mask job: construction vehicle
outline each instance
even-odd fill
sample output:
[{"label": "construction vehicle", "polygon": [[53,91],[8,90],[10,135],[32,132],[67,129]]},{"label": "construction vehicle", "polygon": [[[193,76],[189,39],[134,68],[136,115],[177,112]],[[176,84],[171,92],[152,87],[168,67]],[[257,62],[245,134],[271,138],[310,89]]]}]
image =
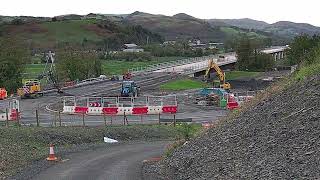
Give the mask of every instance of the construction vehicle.
[{"label": "construction vehicle", "polygon": [[123,76],[123,80],[131,80],[132,78],[132,74],[128,71],[124,73]]},{"label": "construction vehicle", "polygon": [[46,62],[45,67],[42,73],[37,76],[36,79],[31,79],[23,80],[22,85],[23,83],[23,87],[18,89],[17,92],[18,96],[22,98],[35,98],[43,95],[43,90],[40,83],[41,80],[45,79],[46,85],[48,88],[52,88],[57,89],[57,93],[62,93],[60,84],[58,82],[58,78],[55,67],[55,61],[54,56],[55,54],[50,51],[46,54]]},{"label": "construction vehicle", "polygon": [[7,92],[5,88],[0,88],[0,100],[2,100],[6,99],[8,95],[7,96]]},{"label": "construction vehicle", "polygon": [[232,88],[231,87],[230,83],[226,82],[225,81],[225,74],[215,62],[211,59],[210,61],[209,59],[208,67],[205,74],[204,78],[208,80],[210,77],[211,68],[212,70],[213,68],[216,72],[217,76],[219,79],[218,85],[217,85],[214,80],[213,86],[217,88],[222,88],[227,91],[228,91]]},{"label": "construction vehicle", "polygon": [[17,92],[18,96],[20,96],[22,98],[35,98],[43,95],[42,90],[41,92],[41,88],[40,81],[37,79],[27,79],[29,80],[24,80],[23,85],[23,87],[18,89]]},{"label": "construction vehicle", "polygon": [[138,97],[140,93],[140,87],[136,85],[137,84],[133,81],[124,81],[122,82],[121,91],[121,97]]}]

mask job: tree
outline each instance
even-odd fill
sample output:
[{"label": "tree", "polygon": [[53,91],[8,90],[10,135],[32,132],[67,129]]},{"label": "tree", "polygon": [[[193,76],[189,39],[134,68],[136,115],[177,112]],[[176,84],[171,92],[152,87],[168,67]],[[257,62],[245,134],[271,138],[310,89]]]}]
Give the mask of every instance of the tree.
[{"label": "tree", "polygon": [[301,64],[299,63],[305,62],[310,64],[311,62],[314,58],[312,57],[315,52],[315,48],[319,46],[320,42],[320,36],[315,35],[312,37],[311,37],[307,35],[300,35],[302,36],[297,36],[290,45],[290,49],[288,51],[288,61],[290,65]]},{"label": "tree", "polygon": [[251,39],[247,36],[243,36],[239,41],[237,47],[236,46],[236,51],[238,59],[237,64],[237,68],[240,70],[259,71],[263,71],[267,70],[272,69],[275,63],[271,55],[269,55],[259,52],[259,49],[264,46],[263,45],[263,41],[262,41],[255,39]]},{"label": "tree", "polygon": [[12,39],[4,39],[4,38],[0,40],[0,87],[4,87],[10,92],[15,92],[17,88],[21,87],[22,79],[22,74],[24,71],[24,66],[25,62],[29,61],[30,57],[30,54],[29,54],[27,49],[16,40]]},{"label": "tree", "polygon": [[65,80],[81,80],[99,76],[101,74],[102,70],[102,64],[96,53],[92,52],[82,51],[76,51],[69,49],[67,50],[61,50],[57,51],[58,58],[57,59],[57,69],[59,76],[60,77],[61,77]]}]

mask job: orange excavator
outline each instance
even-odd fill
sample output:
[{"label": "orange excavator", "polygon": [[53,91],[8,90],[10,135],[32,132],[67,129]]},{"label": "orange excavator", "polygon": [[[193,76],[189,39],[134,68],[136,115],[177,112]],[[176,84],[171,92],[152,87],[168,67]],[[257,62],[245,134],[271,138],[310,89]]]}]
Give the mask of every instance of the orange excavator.
[{"label": "orange excavator", "polygon": [[8,95],[7,96],[7,92],[5,88],[0,88],[0,100],[2,100],[6,99]]}]

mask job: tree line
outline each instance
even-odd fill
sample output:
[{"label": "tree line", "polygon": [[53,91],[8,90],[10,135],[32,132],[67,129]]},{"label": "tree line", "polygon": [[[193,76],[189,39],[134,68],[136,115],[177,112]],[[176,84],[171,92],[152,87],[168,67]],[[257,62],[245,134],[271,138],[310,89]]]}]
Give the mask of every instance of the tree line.
[{"label": "tree line", "polygon": [[238,60],[237,63],[237,69],[243,71],[265,71],[269,70],[273,68],[275,64],[275,62],[272,56],[261,52],[260,51],[261,48],[265,47],[265,44],[257,39],[252,39],[245,35],[243,35],[238,41],[235,46],[235,48]]}]

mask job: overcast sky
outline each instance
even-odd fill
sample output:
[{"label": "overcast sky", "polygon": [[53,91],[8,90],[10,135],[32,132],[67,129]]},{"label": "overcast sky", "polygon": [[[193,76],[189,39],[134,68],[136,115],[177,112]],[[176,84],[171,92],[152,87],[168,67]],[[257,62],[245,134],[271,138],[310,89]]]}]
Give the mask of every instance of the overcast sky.
[{"label": "overcast sky", "polygon": [[51,16],[49,17],[65,14],[86,14],[91,13],[114,14],[127,14],[135,11],[139,11],[157,14],[172,15],[183,12],[198,18],[206,19],[217,18],[250,18],[258,20],[262,20],[271,23],[282,20],[289,21],[310,23],[314,25],[320,26],[320,16],[319,7],[320,3],[315,0],[245,0],[1,0],[0,15],[6,15]]}]

